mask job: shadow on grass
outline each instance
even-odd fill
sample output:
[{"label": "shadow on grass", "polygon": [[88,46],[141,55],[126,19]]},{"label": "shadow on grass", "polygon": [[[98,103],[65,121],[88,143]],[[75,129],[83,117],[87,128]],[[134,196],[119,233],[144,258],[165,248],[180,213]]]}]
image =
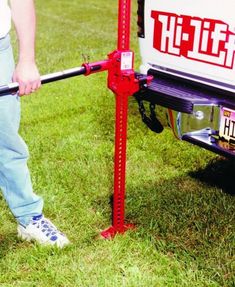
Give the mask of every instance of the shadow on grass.
[{"label": "shadow on grass", "polygon": [[218,192],[213,189],[209,190],[187,177],[166,182],[160,185],[142,186],[137,194],[136,188],[128,192],[127,210],[127,221],[135,224],[137,228],[134,235],[150,241],[155,248],[168,256],[175,258],[184,263],[186,268],[195,268],[202,271],[206,277],[211,278],[223,286],[231,286],[234,279],[233,260],[233,253],[234,231],[233,218],[235,202],[231,202],[231,196]]},{"label": "shadow on grass", "polygon": [[192,177],[211,186],[214,186],[221,189],[224,192],[231,195],[235,195],[235,186],[234,182],[235,174],[235,161],[222,158],[220,158],[212,161],[204,168],[202,168],[196,171],[188,173],[192,176]]}]

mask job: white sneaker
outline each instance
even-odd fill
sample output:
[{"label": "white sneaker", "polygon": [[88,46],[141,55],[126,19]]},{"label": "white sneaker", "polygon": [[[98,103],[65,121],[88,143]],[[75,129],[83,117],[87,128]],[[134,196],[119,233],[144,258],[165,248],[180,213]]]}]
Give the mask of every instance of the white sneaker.
[{"label": "white sneaker", "polygon": [[46,219],[43,215],[38,215],[40,216],[34,216],[28,225],[25,227],[19,224],[17,229],[18,233],[18,237],[24,240],[29,241],[36,241],[41,244],[44,245],[54,245],[60,248],[62,248],[70,243],[67,237],[62,233],[52,224],[50,220]]}]

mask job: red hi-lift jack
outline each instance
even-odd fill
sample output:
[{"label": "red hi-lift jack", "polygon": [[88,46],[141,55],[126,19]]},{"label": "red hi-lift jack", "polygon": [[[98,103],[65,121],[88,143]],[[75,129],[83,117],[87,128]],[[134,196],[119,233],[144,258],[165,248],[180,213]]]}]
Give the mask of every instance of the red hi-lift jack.
[{"label": "red hi-lift jack", "polygon": [[[113,91],[116,97],[116,113],[115,136],[114,178],[113,212],[112,226],[100,233],[103,238],[112,238],[118,233],[124,233],[125,231],[134,227],[132,224],[125,224],[125,188],[126,166],[127,123],[128,109],[128,97],[131,96],[140,89],[140,85],[147,84],[151,81],[151,77],[147,76],[140,77],[135,74],[133,65],[134,59],[134,52],[130,50],[130,33],[131,11],[131,0],[119,0],[118,33],[118,38],[117,49],[109,54],[107,60],[91,63],[85,63],[80,67],[42,76],[41,79],[42,84],[48,83],[72,77],[84,74],[87,75],[108,70],[108,88]],[[0,87],[0,97],[18,91],[18,83],[12,83],[8,85]]]}]

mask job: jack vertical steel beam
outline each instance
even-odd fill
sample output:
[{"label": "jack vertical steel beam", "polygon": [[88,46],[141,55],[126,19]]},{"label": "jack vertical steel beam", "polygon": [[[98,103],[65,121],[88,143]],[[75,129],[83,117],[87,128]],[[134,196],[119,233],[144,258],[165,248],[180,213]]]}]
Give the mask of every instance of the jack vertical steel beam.
[{"label": "jack vertical steel beam", "polygon": [[124,221],[125,217],[125,191],[126,169],[126,156],[127,134],[127,122],[128,116],[127,118],[128,110],[128,95],[116,95],[116,116],[115,139],[115,150],[114,173],[114,185],[113,208],[113,226],[117,232],[123,233],[125,230],[125,225]]},{"label": "jack vertical steel beam", "polygon": [[134,227],[131,225],[125,225],[125,192],[126,170],[126,156],[127,134],[128,110],[128,97],[130,96],[139,89],[138,81],[135,80],[135,76],[133,66],[134,53],[130,49],[130,33],[131,11],[131,0],[119,0],[118,34],[117,50],[109,54],[110,63],[110,67],[108,75],[108,86],[114,93],[116,97],[116,113],[115,136],[115,146],[114,169],[114,183],[113,206],[113,213],[112,226],[100,234],[105,238],[110,238],[114,237],[116,233],[123,233],[128,229]]},{"label": "jack vertical steel beam", "polygon": [[120,51],[125,51],[130,49],[130,33],[131,13],[131,0],[119,0],[119,5],[118,32],[118,45],[117,49]]}]

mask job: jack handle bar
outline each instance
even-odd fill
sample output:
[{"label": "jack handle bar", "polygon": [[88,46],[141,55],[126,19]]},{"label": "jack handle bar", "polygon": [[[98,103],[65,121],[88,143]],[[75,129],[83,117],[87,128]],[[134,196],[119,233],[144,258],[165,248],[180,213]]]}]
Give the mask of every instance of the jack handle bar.
[{"label": "jack handle bar", "polygon": [[[103,71],[108,69],[108,61],[103,60],[105,61],[90,63],[83,64],[83,66],[65,70],[63,71],[52,73],[45,75],[41,76],[41,84],[45,84],[65,79],[81,75],[87,75],[98,72]],[[14,83],[10,83],[7,85],[0,86],[0,97],[5,96],[11,94],[17,93],[19,88],[19,84],[15,82]]]}]

